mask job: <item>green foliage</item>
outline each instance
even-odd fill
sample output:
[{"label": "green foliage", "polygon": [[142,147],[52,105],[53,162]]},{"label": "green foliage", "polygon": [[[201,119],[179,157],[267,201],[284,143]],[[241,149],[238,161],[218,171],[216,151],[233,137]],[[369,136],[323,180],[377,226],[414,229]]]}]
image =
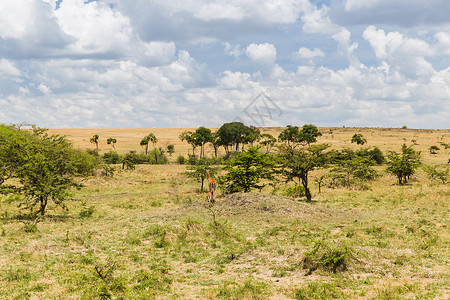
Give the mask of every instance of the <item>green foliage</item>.
[{"label": "green foliage", "polygon": [[183,156],[181,155],[180,154],[177,158],[176,162],[179,164],[185,164],[186,160],[187,159]]},{"label": "green foliage", "polygon": [[350,257],[352,256],[353,250],[349,247],[335,244],[331,245],[323,242],[317,242],[310,251],[304,253],[304,256],[301,262],[302,268],[308,270],[306,275],[310,275],[314,271],[318,269],[335,273],[339,271],[345,271],[348,265]]},{"label": "green foliage", "polygon": [[135,169],[135,165],[140,164],[165,164],[169,162],[169,161],[162,148],[156,149],[156,148],[147,153],[150,155],[136,153],[136,151],[131,151],[123,156],[122,163],[122,169],[126,169],[133,170]]},{"label": "green foliage", "polygon": [[434,145],[433,145],[429,147],[429,150],[430,154],[437,154],[437,152],[435,152],[440,150],[440,148]]},{"label": "green foliage", "polygon": [[297,198],[304,197],[305,195],[305,188],[301,185],[296,184],[293,186],[289,187],[285,190],[284,195],[291,197]]},{"label": "green foliage", "polygon": [[111,151],[104,153],[102,156],[103,161],[108,164],[118,164],[122,162],[123,158],[116,152],[114,151]]},{"label": "green foliage", "polygon": [[220,139],[220,145],[224,147],[227,154],[234,149],[235,151],[239,151],[239,146],[246,144],[251,144],[259,138],[259,130],[255,127],[249,127],[240,122],[232,122],[230,123],[226,123],[221,126],[215,135]]},{"label": "green foliage", "polygon": [[356,184],[360,184],[362,180],[363,181],[373,180],[380,176],[371,166],[373,161],[365,157],[355,156],[351,156],[346,159],[339,160],[336,166],[332,168],[328,176],[330,179],[330,186],[339,186],[350,187]]},{"label": "green foliage", "polygon": [[2,173],[10,177],[17,178],[18,182],[8,189],[2,186],[2,192],[19,194],[23,196],[25,208],[32,211],[37,205],[38,209],[34,214],[44,215],[49,200],[65,209],[64,201],[71,196],[70,191],[71,187],[80,188],[81,184],[77,183],[77,177],[91,175],[97,162],[94,157],[73,148],[72,144],[64,137],[56,135],[48,135],[45,129],[35,128],[30,132],[11,127],[1,126],[0,133],[0,159],[2,166]]},{"label": "green foliage", "polygon": [[169,154],[170,157],[175,151],[175,146],[173,144],[169,144],[168,146],[167,144],[167,151]]},{"label": "green foliage", "polygon": [[200,146],[201,151],[200,154],[200,158],[204,157],[205,151],[205,144],[213,141],[213,136],[210,129],[202,126],[197,129],[196,128],[195,134],[196,144]]},{"label": "green foliage", "polygon": [[324,152],[329,146],[328,144],[312,145],[306,148],[297,149],[285,144],[279,146],[278,157],[281,163],[281,173],[287,182],[298,180],[298,183],[303,185],[307,201],[312,201],[312,196],[308,184],[309,179],[308,176],[310,172],[319,167],[324,167],[327,161],[327,156]]},{"label": "green foliage", "polygon": [[285,142],[287,145],[293,148],[301,144],[305,145],[309,145],[316,142],[318,137],[322,135],[316,126],[311,124],[304,124],[301,130],[296,126],[287,125],[289,126],[281,132],[278,137],[279,141]]},{"label": "green foliage", "polygon": [[90,138],[90,142],[95,144],[96,146],[96,150],[98,153],[99,136],[100,135],[96,134]]},{"label": "green foliage", "polygon": [[404,144],[402,144],[401,153],[399,153],[391,150],[387,156],[388,161],[387,162],[388,165],[387,172],[397,176],[399,185],[406,184],[410,177],[415,174],[416,169],[420,166],[420,154],[415,151],[412,146],[408,147]]},{"label": "green foliage", "polygon": [[90,207],[83,206],[83,207],[79,214],[81,218],[88,218],[92,216],[92,215],[95,211],[95,207],[93,206],[88,206]]},{"label": "green foliage", "polygon": [[115,145],[117,141],[117,139],[111,137],[107,139],[107,144],[113,145],[112,146],[113,148],[116,152]]},{"label": "green foliage", "polygon": [[352,143],[356,142],[357,144],[362,146],[363,145],[366,143],[367,143],[367,139],[364,138],[362,134],[354,134],[351,140],[351,144]]},{"label": "green foliage", "polygon": [[154,147],[155,148],[158,140],[154,134],[152,133],[151,133],[146,136],[140,141],[140,146],[142,146],[145,150],[145,155],[149,154],[148,153],[148,149],[149,143],[152,143]]},{"label": "green foliage", "polygon": [[250,147],[241,153],[237,154],[235,158],[228,163],[225,169],[228,173],[223,177],[221,179],[225,186],[225,192],[232,193],[241,191],[248,192],[252,189],[261,189],[267,184],[259,182],[263,179],[273,180],[275,164],[268,154],[260,152],[258,147]]},{"label": "green foliage", "polygon": [[445,184],[448,180],[449,172],[450,171],[449,167],[446,167],[441,169],[440,170],[438,166],[434,166],[424,165],[423,168],[424,170],[427,174],[430,180],[438,180]]},{"label": "green foliage", "polygon": [[270,152],[270,151],[277,141],[275,137],[274,138],[271,134],[265,133],[260,135],[260,139],[259,144],[265,147],[266,147],[266,152]]},{"label": "green foliage", "polygon": [[450,148],[450,144],[449,144],[442,142],[439,144],[444,147],[445,150]]},{"label": "green foliage", "polygon": [[195,149],[198,145],[199,146],[197,137],[196,133],[194,133],[190,131],[185,131],[180,134],[179,138],[181,141],[185,141],[192,146],[192,155],[195,156]]},{"label": "green foliage", "polygon": [[330,163],[337,164],[350,160],[359,158],[363,158],[369,161],[371,166],[376,164],[380,165],[385,162],[385,158],[381,150],[377,147],[367,149],[367,148],[355,151],[351,149],[345,148],[341,150],[330,150],[329,155]]}]

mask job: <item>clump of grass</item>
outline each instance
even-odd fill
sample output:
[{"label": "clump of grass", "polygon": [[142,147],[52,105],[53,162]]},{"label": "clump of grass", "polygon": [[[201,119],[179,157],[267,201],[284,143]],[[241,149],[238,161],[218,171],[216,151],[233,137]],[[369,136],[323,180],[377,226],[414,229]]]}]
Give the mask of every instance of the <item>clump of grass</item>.
[{"label": "clump of grass", "polygon": [[314,270],[320,269],[325,271],[329,271],[333,273],[345,271],[346,270],[351,256],[354,251],[349,247],[345,245],[343,246],[337,246],[335,245],[331,246],[323,242],[319,242],[314,245],[312,250],[304,253],[304,256],[301,262],[301,268],[308,270],[306,275],[310,275]]},{"label": "clump of grass", "polygon": [[266,299],[270,294],[267,283],[258,281],[254,281],[253,279],[247,279],[244,283],[240,284],[235,281],[227,281],[223,283],[217,288],[213,290],[213,296],[210,298],[227,299]]},{"label": "clump of grass", "polygon": [[300,300],[317,300],[340,299],[344,299],[344,293],[338,288],[337,284],[333,283],[321,282],[312,282],[307,285],[300,288],[295,292],[294,298]]},{"label": "clump of grass", "polygon": [[83,218],[88,218],[92,216],[92,215],[95,211],[95,207],[94,206],[90,206],[88,207],[83,207],[79,214],[80,217]]},{"label": "clump of grass", "polygon": [[150,271],[142,269],[137,271],[132,279],[135,283],[133,287],[133,291],[138,294],[139,294],[142,299],[147,298],[153,298],[156,296],[160,296],[165,293],[169,293],[171,290],[171,286],[173,282],[172,277],[168,273],[168,269],[159,267]]}]

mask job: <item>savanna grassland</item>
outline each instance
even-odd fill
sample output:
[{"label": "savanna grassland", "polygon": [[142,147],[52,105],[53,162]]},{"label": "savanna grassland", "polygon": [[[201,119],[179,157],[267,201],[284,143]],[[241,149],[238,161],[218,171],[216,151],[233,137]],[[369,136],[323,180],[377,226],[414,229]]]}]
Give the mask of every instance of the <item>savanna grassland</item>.
[{"label": "savanna grassland", "polygon": [[[0,222],[0,298],[7,299],[314,299],[450,299],[450,279],[449,184],[430,180],[421,168],[407,185],[397,185],[396,178],[385,173],[386,165],[376,167],[382,177],[368,183],[364,189],[321,186],[320,194],[314,179],[327,171],[320,169],[313,172],[310,179],[313,201],[309,203],[283,195],[283,184],[276,191],[269,187],[257,192],[222,195],[220,189],[214,207],[207,206],[204,193],[199,193],[199,183],[185,175],[186,166],[174,163],[178,155],[187,155],[190,146],[177,138],[185,129],[52,129],[51,133],[66,135],[80,149],[95,149],[89,140],[95,133],[100,136],[100,153],[112,150],[105,140],[111,136],[117,139],[116,149],[120,154],[132,150],[143,151],[139,144],[141,138],[152,131],[158,139],[158,146],[175,145],[175,153],[170,157],[171,165],[139,165],[132,171],[118,169],[113,177],[96,176],[83,180],[84,188],[74,191],[73,200],[66,202],[68,210],[50,206],[46,215],[36,225],[30,221],[12,196],[1,198]],[[450,130],[379,129],[375,128],[320,128],[322,135],[317,142],[331,144],[333,149],[362,148],[350,142],[354,133],[362,133],[368,142],[363,147],[377,146],[385,153],[390,150],[399,151],[402,144],[415,144],[414,149],[421,152],[423,164],[445,166],[450,159],[450,150],[440,146],[441,142],[450,143]],[[282,128],[267,128],[260,131],[277,135]],[[432,144],[441,147],[436,155],[427,151]],[[212,147],[207,149],[207,156],[213,156]]]}]

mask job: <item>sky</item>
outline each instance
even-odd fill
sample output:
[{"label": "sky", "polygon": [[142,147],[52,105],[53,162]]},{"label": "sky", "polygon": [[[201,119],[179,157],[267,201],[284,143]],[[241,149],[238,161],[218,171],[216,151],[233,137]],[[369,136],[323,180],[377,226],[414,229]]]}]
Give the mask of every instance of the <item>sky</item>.
[{"label": "sky", "polygon": [[219,127],[225,122],[241,121],[248,125],[263,126],[278,126],[312,124],[322,127],[396,127],[450,129],[450,0],[148,0],[15,0],[0,2],[0,123],[30,123],[49,128],[166,128]]}]

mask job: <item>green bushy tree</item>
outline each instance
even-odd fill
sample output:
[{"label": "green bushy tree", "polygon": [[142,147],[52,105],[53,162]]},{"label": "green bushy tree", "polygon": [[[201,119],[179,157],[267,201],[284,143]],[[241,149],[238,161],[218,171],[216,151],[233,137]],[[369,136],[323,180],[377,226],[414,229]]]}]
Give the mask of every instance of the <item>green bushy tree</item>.
[{"label": "green bushy tree", "polygon": [[262,189],[266,184],[261,182],[262,179],[272,180],[274,176],[274,170],[275,164],[268,154],[261,152],[259,147],[250,147],[242,152],[237,154],[228,164],[225,168],[227,174],[221,178],[221,182],[223,182],[225,187],[225,191],[229,193],[239,192],[241,191],[248,192],[252,189]]},{"label": "green bushy tree", "polygon": [[312,201],[312,196],[309,187],[309,173],[315,169],[324,166],[327,161],[327,155],[324,151],[329,148],[329,144],[310,145],[309,147],[295,148],[287,144],[283,144],[279,146],[278,154],[281,164],[281,174],[285,177],[286,181],[293,181],[297,184],[302,184],[307,201]]},{"label": "green bushy tree", "polygon": [[420,166],[420,153],[418,153],[410,146],[408,147],[404,144],[403,144],[400,152],[390,151],[387,157],[387,163],[388,165],[387,172],[392,174],[396,176],[400,185],[407,183],[411,176],[415,174],[416,169]]},{"label": "green bushy tree", "polygon": [[[17,178],[6,186],[1,185],[0,190],[5,193],[15,193],[23,196],[25,208],[31,210],[32,214],[44,215],[49,201],[53,202],[57,205],[65,207],[64,201],[71,197],[70,189],[82,187],[76,179],[80,176],[85,176],[92,174],[97,162],[96,158],[84,152],[74,149],[72,145],[65,137],[56,135],[48,135],[45,130],[34,126],[32,131],[26,131],[13,127],[0,125],[0,158],[2,174],[6,174],[8,178]],[[33,210],[37,207],[37,211]]]}]

